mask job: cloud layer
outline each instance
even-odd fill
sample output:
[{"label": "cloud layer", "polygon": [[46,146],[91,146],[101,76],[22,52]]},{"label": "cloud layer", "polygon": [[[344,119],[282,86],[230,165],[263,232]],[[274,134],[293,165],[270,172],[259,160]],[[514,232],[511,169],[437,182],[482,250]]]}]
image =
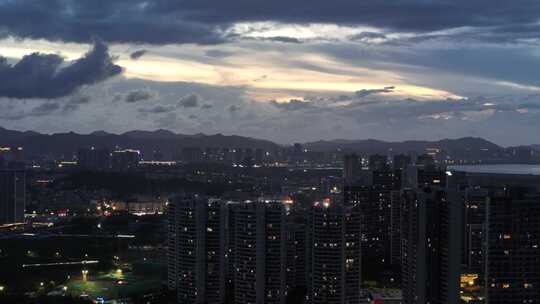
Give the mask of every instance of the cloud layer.
[{"label": "cloud layer", "polygon": [[34,53],[23,57],[20,61],[13,65],[9,64],[6,58],[0,57],[0,96],[12,98],[54,98],[66,96],[71,94],[81,87],[99,82],[119,74],[122,72],[122,68],[114,64],[107,47],[103,42],[96,40],[93,49],[83,57],[64,66],[64,60],[61,56],[54,54],[46,54]]},{"label": "cloud layer", "polygon": [[[294,0],[257,1],[249,0],[214,1],[206,0],[90,0],[0,1],[0,51],[6,58],[0,59],[0,126],[49,132],[70,130],[89,132],[99,129],[115,132],[142,129],[166,128],[181,133],[224,133],[266,138],[285,143],[332,138],[429,139],[473,135],[486,137],[502,144],[530,143],[537,140],[537,131],[540,127],[540,66],[540,2],[532,0],[516,1],[461,0],[447,1],[404,0],[391,1],[369,0],[314,0],[309,2]],[[99,37],[92,50],[85,54],[88,43],[93,43]]]},{"label": "cloud layer", "polygon": [[[483,34],[478,37],[487,40],[497,40],[538,38],[540,2],[533,0],[495,2],[486,0],[472,1],[463,0],[445,1],[402,0],[398,1],[356,0],[312,0],[308,5],[302,0],[287,1],[283,0],[267,1],[235,0],[230,1],[194,0],[177,1],[173,0],[51,0],[45,1],[20,0],[0,2],[0,34],[23,38],[76,42],[89,42],[95,34],[109,42],[162,44],[182,43],[217,44],[236,37],[227,31],[238,22],[274,22],[296,24],[318,23],[373,27],[393,32],[412,33],[423,33],[466,27],[482,29]],[[268,39],[288,42],[299,42],[295,38],[277,35]],[[377,38],[371,33],[355,37],[361,40]]]}]

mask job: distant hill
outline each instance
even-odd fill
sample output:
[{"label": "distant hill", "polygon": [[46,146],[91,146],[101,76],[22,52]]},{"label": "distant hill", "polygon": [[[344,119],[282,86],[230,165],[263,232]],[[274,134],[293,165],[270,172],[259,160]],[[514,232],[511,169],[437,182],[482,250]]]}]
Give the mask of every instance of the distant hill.
[{"label": "distant hill", "polygon": [[[178,134],[168,130],[145,131],[135,130],[120,134],[114,134],[103,131],[96,131],[89,134],[78,134],[73,132],[50,134],[42,134],[31,131],[26,132],[9,130],[0,127],[0,146],[23,146],[29,159],[38,156],[64,157],[69,160],[80,147],[90,147],[115,149],[114,147],[139,149],[148,160],[157,149],[168,159],[185,147],[214,148],[261,148],[267,151],[274,151],[284,147],[270,141],[241,136],[217,134],[212,135],[198,134],[190,135]],[[303,143],[304,147],[311,151],[326,152],[357,152],[365,155],[372,154],[425,153],[428,148],[440,149],[444,154],[456,159],[499,161],[508,160],[512,147],[504,148],[482,138],[470,137],[455,139],[445,139],[437,141],[413,141],[389,142],[372,139],[360,140],[349,140],[341,139]],[[539,149],[538,145],[529,147]]]},{"label": "distant hill", "polygon": [[233,148],[260,148],[271,151],[276,150],[280,146],[269,141],[239,136],[228,136],[220,134],[210,135],[199,134],[191,135],[177,134],[167,130],[145,131],[131,131],[121,134],[113,134],[102,131],[96,131],[89,134],[78,134],[73,132],[50,134],[42,134],[30,131],[25,132],[9,130],[0,127],[0,146],[22,146],[25,150],[25,154],[29,157],[48,155],[55,157],[63,156],[68,159],[81,147],[90,147],[115,149],[115,147],[139,149],[145,157],[150,157],[154,151],[159,150],[167,158],[186,147],[197,147],[202,148],[211,147],[220,148],[224,147]]}]

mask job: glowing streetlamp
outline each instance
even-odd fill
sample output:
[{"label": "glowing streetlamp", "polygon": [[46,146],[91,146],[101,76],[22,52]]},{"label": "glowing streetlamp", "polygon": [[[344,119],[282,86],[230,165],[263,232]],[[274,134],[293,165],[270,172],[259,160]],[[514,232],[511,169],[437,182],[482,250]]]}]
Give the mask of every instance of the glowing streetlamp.
[{"label": "glowing streetlamp", "polygon": [[87,281],[88,270],[82,270],[83,280],[83,281]]}]

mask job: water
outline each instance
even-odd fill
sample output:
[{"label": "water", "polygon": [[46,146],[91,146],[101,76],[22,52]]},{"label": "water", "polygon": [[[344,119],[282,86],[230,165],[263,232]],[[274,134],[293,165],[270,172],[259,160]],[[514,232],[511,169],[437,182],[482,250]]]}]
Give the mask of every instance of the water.
[{"label": "water", "polygon": [[467,165],[453,166],[449,166],[448,169],[454,171],[459,171],[473,173],[480,173],[503,174],[509,174],[532,175],[540,175],[540,165],[513,164],[502,164],[500,165]]}]

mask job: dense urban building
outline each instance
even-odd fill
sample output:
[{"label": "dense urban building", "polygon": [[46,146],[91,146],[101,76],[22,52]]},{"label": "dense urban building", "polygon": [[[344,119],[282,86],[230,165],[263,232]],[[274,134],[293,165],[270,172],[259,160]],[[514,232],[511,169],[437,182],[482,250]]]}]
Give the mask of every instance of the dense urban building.
[{"label": "dense urban building", "polygon": [[394,155],[393,158],[392,165],[394,170],[402,170],[406,169],[407,166],[411,164],[412,161],[410,156],[409,155],[399,154],[398,155]]},{"label": "dense urban building", "polygon": [[351,182],[355,180],[358,176],[359,175],[361,170],[362,170],[361,164],[361,160],[359,156],[355,154],[349,154],[344,156],[343,161],[343,178],[345,182]]},{"label": "dense urban building", "polygon": [[485,299],[485,303],[536,303],[540,301],[540,248],[540,177],[537,172],[529,171],[526,166],[517,168],[501,166],[483,167],[453,168],[451,181],[466,194],[464,236],[466,240],[463,254],[466,274],[477,276],[484,292],[479,292],[478,297]]},{"label": "dense urban building", "polygon": [[491,304],[534,303],[540,302],[540,195],[539,191],[531,192],[528,188],[512,187],[492,192],[487,203],[486,247],[485,283],[487,302]]},{"label": "dense urban building", "polygon": [[226,205],[222,201],[195,197],[190,198],[180,197],[172,201],[170,211],[175,213],[168,216],[174,223],[170,227],[174,232],[173,240],[169,240],[170,251],[169,255],[172,260],[169,265],[171,274],[169,286],[176,288],[178,303],[223,303],[225,299],[225,252],[226,248],[225,239],[225,219]]},{"label": "dense urban building", "polygon": [[[389,263],[396,262],[400,255],[399,236],[399,191],[401,187],[401,170],[392,170],[386,162],[386,156],[376,155],[369,157],[372,168],[368,170],[350,170],[347,165],[353,165],[346,162],[344,166],[344,175],[351,175],[348,179],[344,180],[343,193],[343,200],[346,205],[359,206],[362,230],[362,255],[364,260],[375,261],[379,263]],[[354,155],[347,157],[354,159]]]},{"label": "dense urban building", "polygon": [[361,237],[360,214],[358,206],[346,206],[338,202],[327,201],[315,203],[309,213],[308,226],[307,268],[308,274],[308,287],[307,302],[315,304],[330,304],[361,303],[361,294],[360,290],[361,282]]},{"label": "dense urban building", "polygon": [[23,223],[24,221],[25,206],[26,200],[26,174],[24,170],[8,169],[0,169],[0,224],[4,224]]},{"label": "dense urban building", "polygon": [[85,170],[105,170],[111,168],[111,154],[109,150],[92,147],[90,148],[80,148],[77,152],[77,159],[79,168]]},{"label": "dense urban building", "polygon": [[450,192],[438,187],[427,187],[429,188],[404,189],[401,207],[401,241],[402,247],[401,276],[403,296],[403,303],[407,304],[434,303],[459,303],[459,282],[461,271],[461,231],[458,227],[462,226],[462,201],[457,192]]},{"label": "dense urban building", "polygon": [[286,213],[285,208],[281,202],[274,202],[259,201],[255,202],[248,202],[235,205],[233,209],[235,235],[233,248],[234,254],[235,271],[233,280],[234,284],[234,303],[242,304],[255,303],[285,303],[286,297],[286,266],[287,246],[286,223]]},{"label": "dense urban building", "polygon": [[[169,207],[169,289],[177,291],[178,303],[223,303],[227,298],[234,303],[285,303],[287,292],[287,250],[288,244],[285,206],[281,202],[261,201],[236,203],[204,198],[181,198],[173,200]],[[301,261],[303,257],[297,257]]]},{"label": "dense urban building", "polygon": [[486,207],[489,196],[489,190],[485,188],[475,187],[474,186],[463,189],[465,198],[464,207],[464,216],[463,255],[464,272],[468,274],[474,274],[478,275],[482,278],[485,257],[484,252],[484,239],[486,215]]},{"label": "dense urban building", "polygon": [[140,151],[131,149],[125,149],[121,150],[116,150],[111,153],[111,165],[112,169],[117,170],[125,170],[132,169],[137,167],[141,158]]},{"label": "dense urban building", "polygon": [[375,171],[386,171],[389,169],[388,158],[386,155],[373,154],[375,155],[370,155],[368,159],[369,165],[369,169]]},{"label": "dense urban building", "polygon": [[287,257],[286,261],[287,265],[286,269],[287,273],[287,289],[288,293],[297,290],[302,289],[306,287],[306,264],[305,260],[306,250],[306,224],[304,219],[297,219],[288,217],[286,233],[287,233]]},{"label": "dense urban building", "polygon": [[392,191],[389,189],[385,189],[375,185],[360,185],[356,186],[346,186],[344,190],[344,203],[348,206],[357,206],[360,212],[360,220],[362,239],[362,255],[364,259],[376,259],[383,263],[390,261],[391,254],[392,214]]}]

